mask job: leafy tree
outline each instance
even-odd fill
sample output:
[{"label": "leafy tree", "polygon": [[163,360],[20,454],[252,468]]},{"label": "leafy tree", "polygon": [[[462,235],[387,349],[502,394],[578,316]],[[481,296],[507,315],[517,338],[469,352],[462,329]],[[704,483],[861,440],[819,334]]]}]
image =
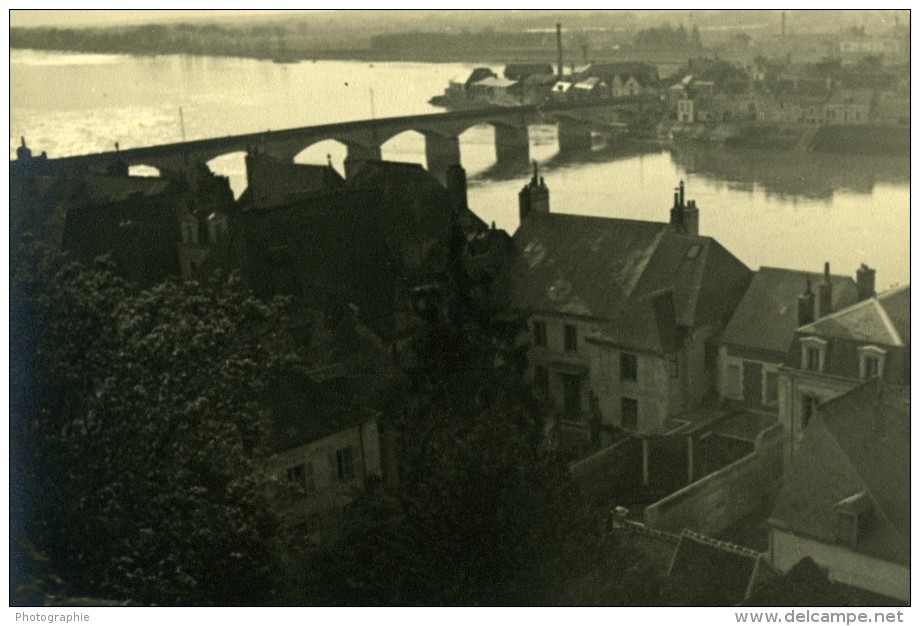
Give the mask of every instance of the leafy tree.
[{"label": "leafy tree", "polygon": [[456,226],[448,240],[449,258],[441,299],[426,294],[423,309],[429,325],[416,343],[417,366],[412,376],[411,401],[399,425],[402,467],[398,490],[368,494],[353,505],[348,529],[339,545],[306,557],[297,578],[300,588],[288,602],[310,604],[424,605],[497,605],[546,604],[555,601],[556,591],[591,551],[597,535],[593,515],[571,479],[565,461],[544,446],[543,407],[536,401],[522,377],[526,349],[516,342],[522,322],[493,310],[487,283],[473,279],[464,267],[462,235]]},{"label": "leafy tree", "polygon": [[70,583],[72,592],[159,604],[215,604],[262,603],[275,587],[271,577],[274,544],[282,536],[258,458],[264,453],[268,428],[257,400],[269,375],[298,361],[291,348],[299,344],[290,301],[261,302],[252,297],[235,276],[217,277],[206,285],[171,281],[142,292],[121,281],[103,259],[90,269],[26,245],[15,253],[11,279],[13,329],[11,408],[17,477],[23,483],[14,500],[25,521],[18,534],[47,556],[59,576]]}]

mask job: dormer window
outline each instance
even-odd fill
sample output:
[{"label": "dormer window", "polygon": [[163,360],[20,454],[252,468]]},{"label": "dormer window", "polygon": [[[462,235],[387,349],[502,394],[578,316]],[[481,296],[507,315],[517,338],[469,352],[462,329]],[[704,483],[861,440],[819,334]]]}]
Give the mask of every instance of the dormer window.
[{"label": "dormer window", "polygon": [[817,372],[824,372],[825,368],[826,352],[827,342],[817,337],[808,337],[801,340],[802,353],[801,360],[801,368],[807,370]]},{"label": "dormer window", "polygon": [[871,501],[865,492],[859,492],[840,501],[834,506],[836,519],[835,530],[835,539],[839,543],[854,547],[863,535],[871,513]]},{"label": "dormer window", "polygon": [[883,374],[885,351],[875,346],[863,346],[857,349],[859,356],[859,363],[860,379],[865,380],[874,377],[881,377]]}]

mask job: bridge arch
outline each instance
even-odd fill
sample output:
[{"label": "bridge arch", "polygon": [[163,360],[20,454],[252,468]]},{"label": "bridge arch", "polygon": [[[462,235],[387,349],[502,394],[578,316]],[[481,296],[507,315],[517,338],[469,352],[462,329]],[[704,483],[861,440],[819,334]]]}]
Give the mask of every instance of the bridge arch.
[{"label": "bridge arch", "polygon": [[393,134],[380,144],[380,152],[383,160],[418,163],[424,167],[429,167],[426,152],[427,139],[425,134],[417,130],[407,129]]},{"label": "bridge arch", "polygon": [[215,174],[228,177],[230,185],[235,198],[239,198],[248,185],[245,159],[246,155],[246,151],[240,150],[236,150],[216,156],[206,161],[205,165]]},{"label": "bridge arch", "polygon": [[339,173],[345,173],[345,161],[348,155],[348,146],[345,142],[332,138],[324,138],[313,142],[306,146],[294,157],[293,161],[300,164],[321,165],[325,165],[330,162]]},{"label": "bridge arch", "polygon": [[128,173],[130,176],[143,177],[163,177],[163,173],[160,168],[153,165],[141,163],[133,164],[128,166]]}]

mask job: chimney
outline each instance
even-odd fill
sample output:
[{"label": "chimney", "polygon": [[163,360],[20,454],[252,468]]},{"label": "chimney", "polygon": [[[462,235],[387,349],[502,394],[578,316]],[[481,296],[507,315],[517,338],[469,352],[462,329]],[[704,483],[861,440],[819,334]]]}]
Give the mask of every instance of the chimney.
[{"label": "chimney", "polygon": [[804,293],[798,296],[798,327],[804,326],[814,321],[814,295],[811,289],[811,283],[810,278],[806,276],[806,285]]},{"label": "chimney", "polygon": [[459,164],[453,164],[448,167],[446,171],[446,184],[447,190],[457,210],[468,210],[467,183],[465,169]]},{"label": "chimney", "polygon": [[699,211],[694,200],[689,200],[687,206],[683,208],[683,215],[684,229],[687,235],[699,236]]},{"label": "chimney", "polygon": [[557,65],[558,79],[563,80],[563,57],[562,38],[561,23],[557,23],[556,26],[557,58]]},{"label": "chimney", "polygon": [[699,211],[694,200],[686,201],[684,181],[682,179],[675,190],[674,199],[674,205],[670,211],[670,225],[673,231],[696,236],[699,234]]},{"label": "chimney", "polygon": [[830,274],[830,264],[826,261],[824,269],[824,277],[822,283],[818,286],[817,309],[817,317],[820,318],[830,314],[832,307],[832,288]]},{"label": "chimney", "polygon": [[674,204],[670,211],[670,226],[675,232],[683,232],[683,214],[680,202],[680,192],[678,188],[674,188]]},{"label": "chimney", "polygon": [[864,262],[856,272],[856,278],[858,301],[862,301],[867,300],[875,296],[875,270],[870,268]]},{"label": "chimney", "polygon": [[519,193],[519,216],[521,223],[530,215],[536,213],[549,213],[549,192],[543,177],[539,177],[537,161],[533,160],[533,175],[529,183],[524,186]]}]

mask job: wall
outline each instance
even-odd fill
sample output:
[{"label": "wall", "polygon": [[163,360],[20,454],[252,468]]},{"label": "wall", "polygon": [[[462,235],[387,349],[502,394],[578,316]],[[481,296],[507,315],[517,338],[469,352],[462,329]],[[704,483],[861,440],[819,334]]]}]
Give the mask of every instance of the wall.
[{"label": "wall", "polygon": [[[280,479],[285,480],[287,469],[302,463],[312,465],[313,487],[312,494],[321,494],[327,491],[338,491],[347,492],[356,487],[363,487],[365,479],[371,476],[382,476],[379,434],[376,420],[370,420],[362,425],[343,430],[296,448],[285,450],[272,456],[270,460],[270,471]],[[336,451],[350,446],[353,450],[354,477],[349,481],[339,481],[336,458]]]},{"label": "wall", "polygon": [[784,454],[786,467],[790,463],[804,435],[802,408],[803,396],[812,396],[818,398],[821,403],[826,402],[845,393],[858,385],[859,381],[835,378],[819,374],[812,374],[799,370],[780,368],[778,388],[779,422],[783,429],[784,437]]},{"label": "wall", "polygon": [[796,535],[773,527],[770,534],[770,556],[772,565],[783,572],[788,571],[804,557],[810,557],[821,567],[827,569],[831,580],[895,598],[906,602],[910,602],[910,566],[893,563],[855,552],[842,546],[828,544]]},{"label": "wall", "polygon": [[642,480],[642,450],[641,441],[637,438],[630,438],[618,442],[580,461],[570,464],[569,468],[573,478],[586,496],[606,503],[614,500],[618,504],[630,504],[633,496],[641,490]]},{"label": "wall", "polygon": [[[679,408],[672,405],[670,391],[672,384],[679,383],[679,379],[671,379],[665,359],[656,355],[638,353],[631,351],[624,351],[604,343],[592,342],[590,349],[590,377],[592,390],[597,397],[603,423],[620,426],[622,421],[621,410],[621,397],[637,399],[639,412],[637,430],[643,432],[661,432],[665,419]],[[637,381],[625,381],[620,379],[620,356],[623,352],[637,356]]]},{"label": "wall", "polygon": [[755,510],[776,492],[782,473],[782,440],[779,427],[774,427],[758,436],[753,453],[693,483],[646,508],[645,513],[645,523],[650,527],[665,531],[678,532],[685,528],[704,534],[715,535],[723,531],[744,516]]},{"label": "wall", "polygon": [[[764,405],[768,373],[777,374],[780,366],[782,365],[783,355],[775,355],[774,360],[765,360],[762,355],[731,349],[725,346],[720,346],[719,351],[718,378],[718,389],[720,399],[749,400],[744,397],[744,362],[752,362],[761,366],[761,397],[750,402],[745,402],[751,406],[764,408],[777,411],[778,401],[778,390],[777,394],[777,403],[772,405]],[[739,394],[729,393],[732,387],[728,373],[730,366],[735,366],[739,368],[740,378],[737,382]]]},{"label": "wall", "polygon": [[[570,366],[572,371],[583,370],[584,375],[581,387],[581,405],[584,418],[582,420],[586,425],[590,414],[590,396],[591,386],[588,374],[590,363],[590,354],[587,336],[596,330],[598,322],[580,317],[542,313],[533,315],[528,326],[530,330],[529,373],[532,379],[536,365],[549,369],[549,399],[561,416],[564,406],[564,388],[562,376],[550,363],[554,361]],[[576,328],[577,340],[577,352],[566,352],[564,344],[564,325],[571,325]],[[547,343],[546,347],[533,345],[533,326],[535,321],[542,321],[546,324]]]}]

